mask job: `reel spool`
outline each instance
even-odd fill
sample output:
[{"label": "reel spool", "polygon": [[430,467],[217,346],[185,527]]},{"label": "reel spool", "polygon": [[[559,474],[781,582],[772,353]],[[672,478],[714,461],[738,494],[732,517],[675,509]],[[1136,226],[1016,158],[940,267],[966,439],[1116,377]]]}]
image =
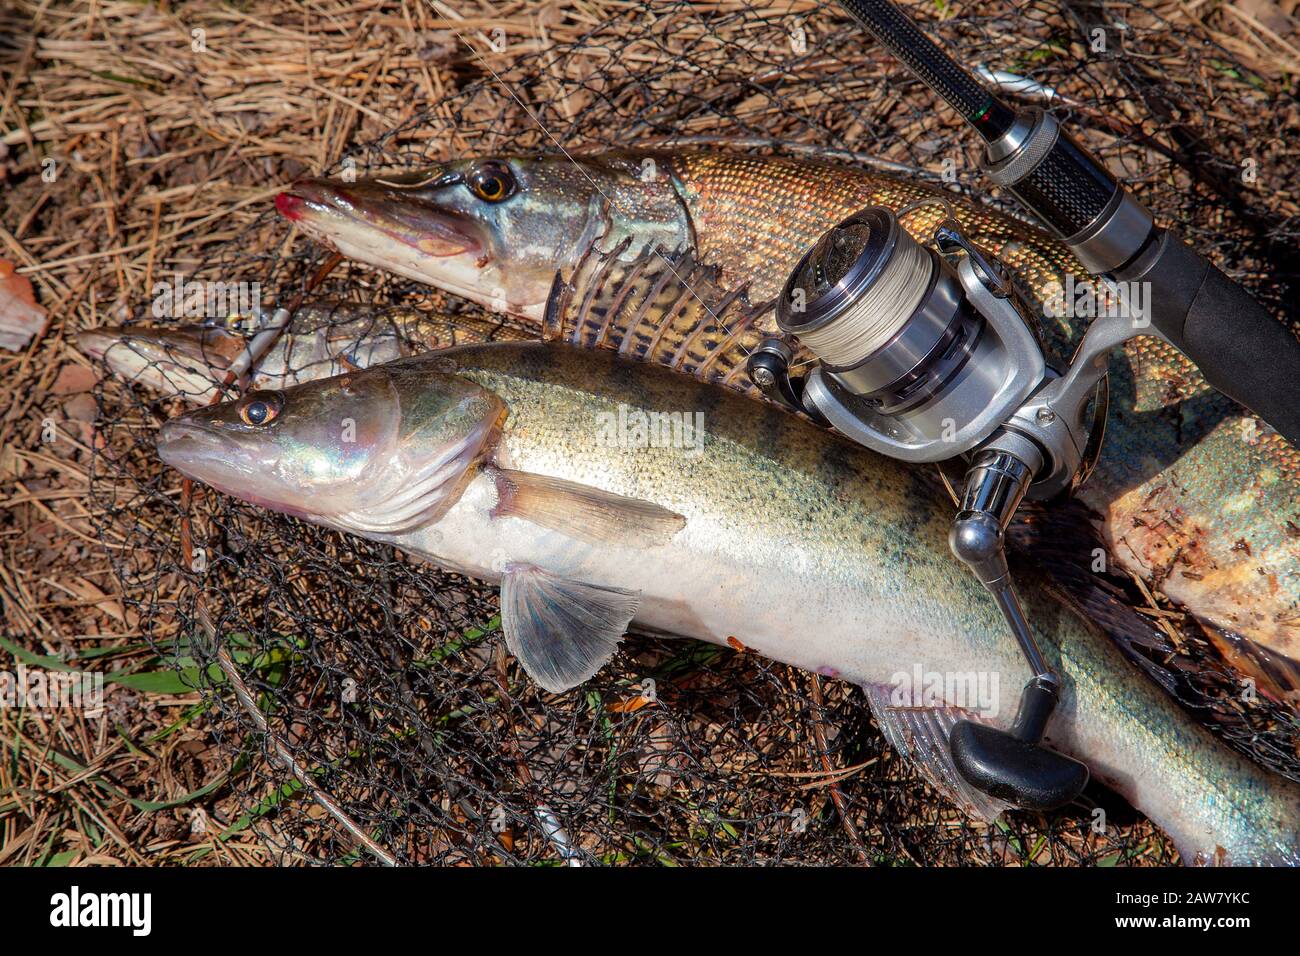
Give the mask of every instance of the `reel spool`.
[{"label": "reel spool", "polygon": [[1010,732],[962,721],[949,737],[955,765],[972,786],[1028,809],[1048,809],[1073,800],[1089,779],[1086,766],[1040,744],[1059,695],[1059,682],[1038,649],[1015,592],[1004,554],[1004,532],[1024,496],[1049,497],[1070,489],[1088,473],[1098,454],[1106,407],[1104,351],[1136,333],[1131,323],[1095,322],[1063,375],[1048,365],[1032,314],[1014,293],[1007,270],[967,238],[951,214],[935,230],[936,251],[920,246],[885,207],[866,207],[831,229],[800,259],[777,302],[777,322],[783,333],[798,337],[821,361],[803,380],[789,377],[790,346],[779,338],[766,339],[749,359],[750,378],[770,397],[805,412],[872,450],[907,462],[940,462],[963,457],[969,465],[950,534],[950,547],[985,586],[1004,615],[1034,673],[1024,691],[1016,720]]}]

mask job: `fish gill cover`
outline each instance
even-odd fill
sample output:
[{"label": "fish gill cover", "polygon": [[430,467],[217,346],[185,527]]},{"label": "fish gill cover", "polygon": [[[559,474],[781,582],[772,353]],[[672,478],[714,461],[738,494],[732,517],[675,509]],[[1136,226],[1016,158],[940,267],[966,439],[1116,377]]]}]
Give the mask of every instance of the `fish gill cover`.
[{"label": "fish gill cover", "polygon": [[[542,692],[504,655],[495,591],[407,559],[392,550],[182,486],[154,457],[153,434],[176,403],[107,379],[97,391],[99,443],[89,469],[95,535],[108,549],[138,631],[201,692],[197,715],[220,749],[234,796],[208,830],[217,843],[257,836],[271,859],[286,863],[541,864],[604,863],[1161,864],[1177,855],[1158,830],[1099,787],[1052,816],[1012,813],[992,827],[970,821],[941,799],[884,744],[857,689],[749,655],[692,642],[633,638],[593,681],[560,698]],[[385,134],[357,143],[342,110],[326,119],[328,156],[310,172],[337,177],[499,152],[617,148],[632,143],[726,147],[850,161],[877,156],[905,175],[981,195],[987,184],[973,168],[970,139],[934,98],[837,11],[818,4],[627,2],[521,6],[509,18],[443,19],[422,9],[413,34],[401,26],[393,60],[371,74]],[[1025,76],[1059,93],[1053,107],[1169,223],[1251,285],[1271,308],[1295,308],[1296,268],[1295,181],[1300,165],[1271,155],[1295,142],[1295,104],[1271,105],[1276,90],[1197,24],[1171,23],[1141,8],[1033,1],[934,6],[917,13],[967,61]],[[1221,733],[1295,777],[1294,727],[1284,709],[1237,700],[1230,677],[1191,665],[1209,655],[1203,638],[1160,603],[1180,692],[1195,705],[1213,703]],[[204,245],[186,280],[257,283],[266,306],[289,303],[329,256],[307,240],[285,242],[286,226],[269,211],[224,243]],[[421,285],[343,262],[312,293],[365,305],[433,307],[467,321],[489,313]],[[1242,160],[1252,156],[1279,187],[1265,191],[1242,183]],[[151,299],[135,297],[131,317],[150,323]],[[217,855],[212,840],[195,844],[194,856]],[[1099,802],[1110,825],[1094,828]]]}]

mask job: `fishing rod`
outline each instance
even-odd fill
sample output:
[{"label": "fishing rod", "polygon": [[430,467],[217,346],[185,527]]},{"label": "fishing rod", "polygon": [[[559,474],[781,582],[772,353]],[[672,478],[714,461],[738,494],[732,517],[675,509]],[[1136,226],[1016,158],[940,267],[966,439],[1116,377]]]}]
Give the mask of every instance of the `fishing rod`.
[{"label": "fishing rod", "polygon": [[1042,108],[1013,109],[983,86],[889,0],[839,0],[877,40],[952,107],[984,139],[983,171],[1050,227],[1120,307],[1099,311],[1066,368],[1049,366],[1038,335],[1038,313],[1017,295],[1006,267],[967,237],[949,207],[929,249],[911,237],[898,223],[918,204],[894,211],[867,206],[830,230],[801,258],[777,302],[777,326],[796,337],[820,360],[804,377],[791,377],[792,350],[782,337],[767,338],[750,357],[748,375],[767,395],[829,424],[866,447],[908,462],[939,462],[963,456],[969,462],[950,534],[950,546],[993,596],[1033,671],[1010,731],[961,720],[949,736],[955,769],[975,788],[1023,807],[1046,810],[1073,800],[1087,783],[1088,767],[1043,745],[1047,724],[1060,698],[1060,681],[1038,648],[1016,593],[1004,551],[1004,533],[1024,497],[1047,498],[1071,490],[1086,478],[1100,451],[1107,408],[1107,353],[1141,334],[1158,336],[1189,357],[1214,387],[1256,413],[1293,444],[1300,445],[1300,341],[1236,283],[1166,228],[1099,161]]}]

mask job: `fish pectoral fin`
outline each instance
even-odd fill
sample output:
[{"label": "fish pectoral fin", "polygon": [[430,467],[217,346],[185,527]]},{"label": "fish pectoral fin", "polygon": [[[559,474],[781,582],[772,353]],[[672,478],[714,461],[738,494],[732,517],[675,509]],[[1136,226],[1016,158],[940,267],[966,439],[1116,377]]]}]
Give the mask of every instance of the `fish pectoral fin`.
[{"label": "fish pectoral fin", "polygon": [[971,787],[959,773],[952,759],[949,738],[952,726],[961,720],[979,720],[978,715],[972,711],[949,705],[931,706],[899,706],[892,701],[894,687],[886,684],[863,685],[873,715],[890,745],[906,760],[911,763],[932,786],[968,814],[990,823],[1011,805]]},{"label": "fish pectoral fin", "polygon": [[610,543],[633,547],[651,547],[667,543],[687,522],[683,516],[657,504],[604,491],[594,487],[563,479],[492,467],[490,472],[495,479],[498,501],[492,512],[493,517],[513,516],[590,543],[599,544]]},{"label": "fish pectoral fin", "polygon": [[587,680],[611,658],[639,605],[639,592],[602,587],[568,579],[528,564],[513,564],[506,568],[501,587],[502,626],[508,649],[536,682],[551,693],[562,693]]}]

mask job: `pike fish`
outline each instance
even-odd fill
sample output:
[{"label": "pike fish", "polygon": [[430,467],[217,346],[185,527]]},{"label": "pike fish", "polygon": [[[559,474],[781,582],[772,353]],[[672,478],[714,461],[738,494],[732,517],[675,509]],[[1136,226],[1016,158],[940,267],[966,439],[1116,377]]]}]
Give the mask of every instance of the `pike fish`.
[{"label": "pike fish", "polygon": [[[716,151],[630,151],[582,156],[501,156],[454,161],[423,171],[350,183],[315,178],[297,183],[276,199],[279,211],[307,234],[349,257],[446,289],[497,310],[539,322],[557,271],[567,276],[592,253],[631,263],[657,247],[684,252],[720,270],[720,282],[762,308],[772,301],[798,257],[825,229],[868,202],[893,208],[929,199],[903,218],[903,225],[921,241],[927,241],[949,202],[969,235],[1010,267],[1019,290],[1041,314],[1050,303],[1068,302],[1083,316],[1044,318],[1045,338],[1058,356],[1071,356],[1096,301],[1071,293],[1088,274],[1063,245],[1036,227],[922,185],[857,169]],[[1300,702],[1300,452],[1254,416],[1211,389],[1191,363],[1160,339],[1140,338],[1127,344],[1110,365],[1111,407],[1102,459],[1080,495],[1096,513],[1113,558],[1194,614],[1266,681]],[[711,323],[692,340],[694,350],[728,346],[698,377],[746,389],[741,362],[758,339],[776,330],[770,312],[739,328]],[[670,364],[686,354],[665,353]]]},{"label": "pike fish", "polygon": [[[298,308],[273,344],[250,369],[246,386],[253,389],[279,389],[434,349],[485,341],[520,340],[533,337],[504,322],[471,316],[449,319],[418,309],[402,307],[383,308],[323,300]],[[178,395],[196,405],[224,393],[228,374],[236,369],[260,327],[244,328],[236,323],[173,326],[106,327],[79,332],[78,345],[89,358],[105,361],[118,377],[166,395]]]},{"label": "pike fish", "polygon": [[[745,647],[766,657],[861,685],[884,733],[936,787],[969,812],[990,819],[1003,807],[966,786],[952,767],[945,740],[954,721],[965,716],[1006,727],[1029,671],[1001,616],[975,579],[947,553],[951,506],[913,471],[774,408],[614,352],[539,343],[456,347],[187,412],[162,426],[156,448],[166,464],[231,496],[341,531],[388,543],[422,559],[500,585],[504,641],[525,672],[546,690],[559,694],[587,680],[609,660],[629,628]],[[1211,737],[1130,666],[1108,638],[1047,595],[1033,568],[1022,570],[1022,596],[1044,654],[1063,679],[1063,700],[1050,727],[1050,744],[1078,758],[1167,832],[1186,862],[1300,863],[1300,788],[1260,769]],[[997,693],[974,702],[947,678],[979,674]],[[1138,615],[1115,605],[1088,616],[1131,621]],[[942,675],[943,692],[913,680],[916,674]]]}]

